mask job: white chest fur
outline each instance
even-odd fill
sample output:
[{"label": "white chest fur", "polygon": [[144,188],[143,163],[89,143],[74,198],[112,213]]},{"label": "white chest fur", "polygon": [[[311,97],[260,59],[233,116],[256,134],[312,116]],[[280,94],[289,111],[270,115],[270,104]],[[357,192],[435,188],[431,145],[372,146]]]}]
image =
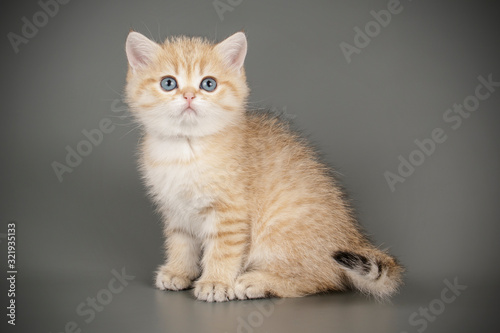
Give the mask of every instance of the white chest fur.
[{"label": "white chest fur", "polygon": [[200,142],[179,138],[164,140],[148,138],[145,143],[143,155],[143,170],[146,182],[155,201],[161,212],[165,215],[169,228],[180,228],[202,237],[213,232],[215,220],[213,216],[206,214],[206,208],[211,206],[214,200],[214,194],[208,190],[206,173],[208,167],[200,158],[203,154],[203,144]]}]

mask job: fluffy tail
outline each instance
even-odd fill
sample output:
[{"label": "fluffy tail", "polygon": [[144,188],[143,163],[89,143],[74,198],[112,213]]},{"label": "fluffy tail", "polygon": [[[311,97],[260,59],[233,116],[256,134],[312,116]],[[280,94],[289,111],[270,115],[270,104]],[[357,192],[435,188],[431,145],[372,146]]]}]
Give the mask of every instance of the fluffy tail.
[{"label": "fluffy tail", "polygon": [[349,251],[338,251],[333,254],[333,258],[345,272],[348,279],[348,283],[363,293],[371,295],[375,297],[379,300],[383,300],[391,296],[397,292],[398,288],[402,283],[402,275],[404,268],[391,256],[376,249],[356,253]]}]

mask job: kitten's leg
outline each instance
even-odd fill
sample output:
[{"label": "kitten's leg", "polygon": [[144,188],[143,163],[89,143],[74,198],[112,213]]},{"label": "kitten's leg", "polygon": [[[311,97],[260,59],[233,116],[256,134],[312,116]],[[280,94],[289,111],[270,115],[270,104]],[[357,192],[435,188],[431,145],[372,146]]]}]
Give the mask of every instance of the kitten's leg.
[{"label": "kitten's leg", "polygon": [[274,297],[297,297],[304,296],[305,293],[296,288],[298,282],[285,279],[275,274],[269,272],[257,270],[244,273],[237,278],[235,285],[235,294],[237,298],[242,300],[247,299]]},{"label": "kitten's leg", "polygon": [[200,300],[221,302],[234,299],[234,282],[241,270],[244,253],[248,242],[249,233],[248,228],[248,222],[245,218],[239,219],[234,219],[234,213],[232,219],[221,219],[217,226],[217,232],[206,240],[202,262],[203,266],[203,272],[201,277],[195,284],[195,289],[194,294]]},{"label": "kitten's leg", "polygon": [[193,280],[197,278],[200,273],[199,260],[201,252],[199,242],[191,235],[181,230],[173,230],[168,232],[166,244],[167,250],[167,262],[158,269],[156,279],[156,287],[162,290],[180,290],[189,288]]}]

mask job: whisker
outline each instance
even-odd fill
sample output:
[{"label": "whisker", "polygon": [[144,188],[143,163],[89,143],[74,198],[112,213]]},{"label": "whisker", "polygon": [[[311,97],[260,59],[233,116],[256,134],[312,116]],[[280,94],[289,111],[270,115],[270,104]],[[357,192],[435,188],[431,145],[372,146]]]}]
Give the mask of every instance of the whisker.
[{"label": "whisker", "polygon": [[158,40],[160,41],[162,40],[161,35],[160,24],[159,19],[157,19],[158,35]]},{"label": "whisker", "polygon": [[119,140],[123,139],[126,136],[131,133],[135,130],[139,129],[142,126],[139,124],[128,131],[123,135],[119,138]]},{"label": "whisker", "polygon": [[137,125],[137,123],[135,122],[122,123],[118,122],[113,122],[114,125],[126,127],[126,126]]},{"label": "whisker", "polygon": [[152,33],[145,23],[142,21],[140,22],[145,26],[148,31],[150,35],[150,37],[153,41],[155,39]]},{"label": "whisker", "polygon": [[106,84],[108,88],[119,96],[123,98],[124,100],[125,96],[123,93],[121,93],[117,92],[115,89],[110,86],[112,85],[108,85],[110,84],[106,82]]},{"label": "whisker", "polygon": [[133,118],[133,115],[109,115],[109,117],[116,118],[124,119],[125,118]]},{"label": "whisker", "polygon": [[262,103],[269,100],[271,98],[267,98],[262,100],[256,101],[250,101],[246,103],[248,104],[253,104]]}]

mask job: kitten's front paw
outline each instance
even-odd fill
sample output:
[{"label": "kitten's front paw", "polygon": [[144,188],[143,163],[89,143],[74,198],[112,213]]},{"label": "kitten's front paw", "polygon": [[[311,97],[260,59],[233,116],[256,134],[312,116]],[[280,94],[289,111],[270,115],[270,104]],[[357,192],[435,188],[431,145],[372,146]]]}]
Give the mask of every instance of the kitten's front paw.
[{"label": "kitten's front paw", "polygon": [[233,287],[227,284],[219,282],[201,281],[195,282],[195,287],[194,294],[197,299],[209,302],[222,302],[235,299],[235,296]]},{"label": "kitten's front paw", "polygon": [[161,290],[171,290],[176,291],[186,289],[190,287],[192,282],[189,278],[173,274],[169,272],[164,268],[160,268],[160,269],[157,273],[155,286]]}]

